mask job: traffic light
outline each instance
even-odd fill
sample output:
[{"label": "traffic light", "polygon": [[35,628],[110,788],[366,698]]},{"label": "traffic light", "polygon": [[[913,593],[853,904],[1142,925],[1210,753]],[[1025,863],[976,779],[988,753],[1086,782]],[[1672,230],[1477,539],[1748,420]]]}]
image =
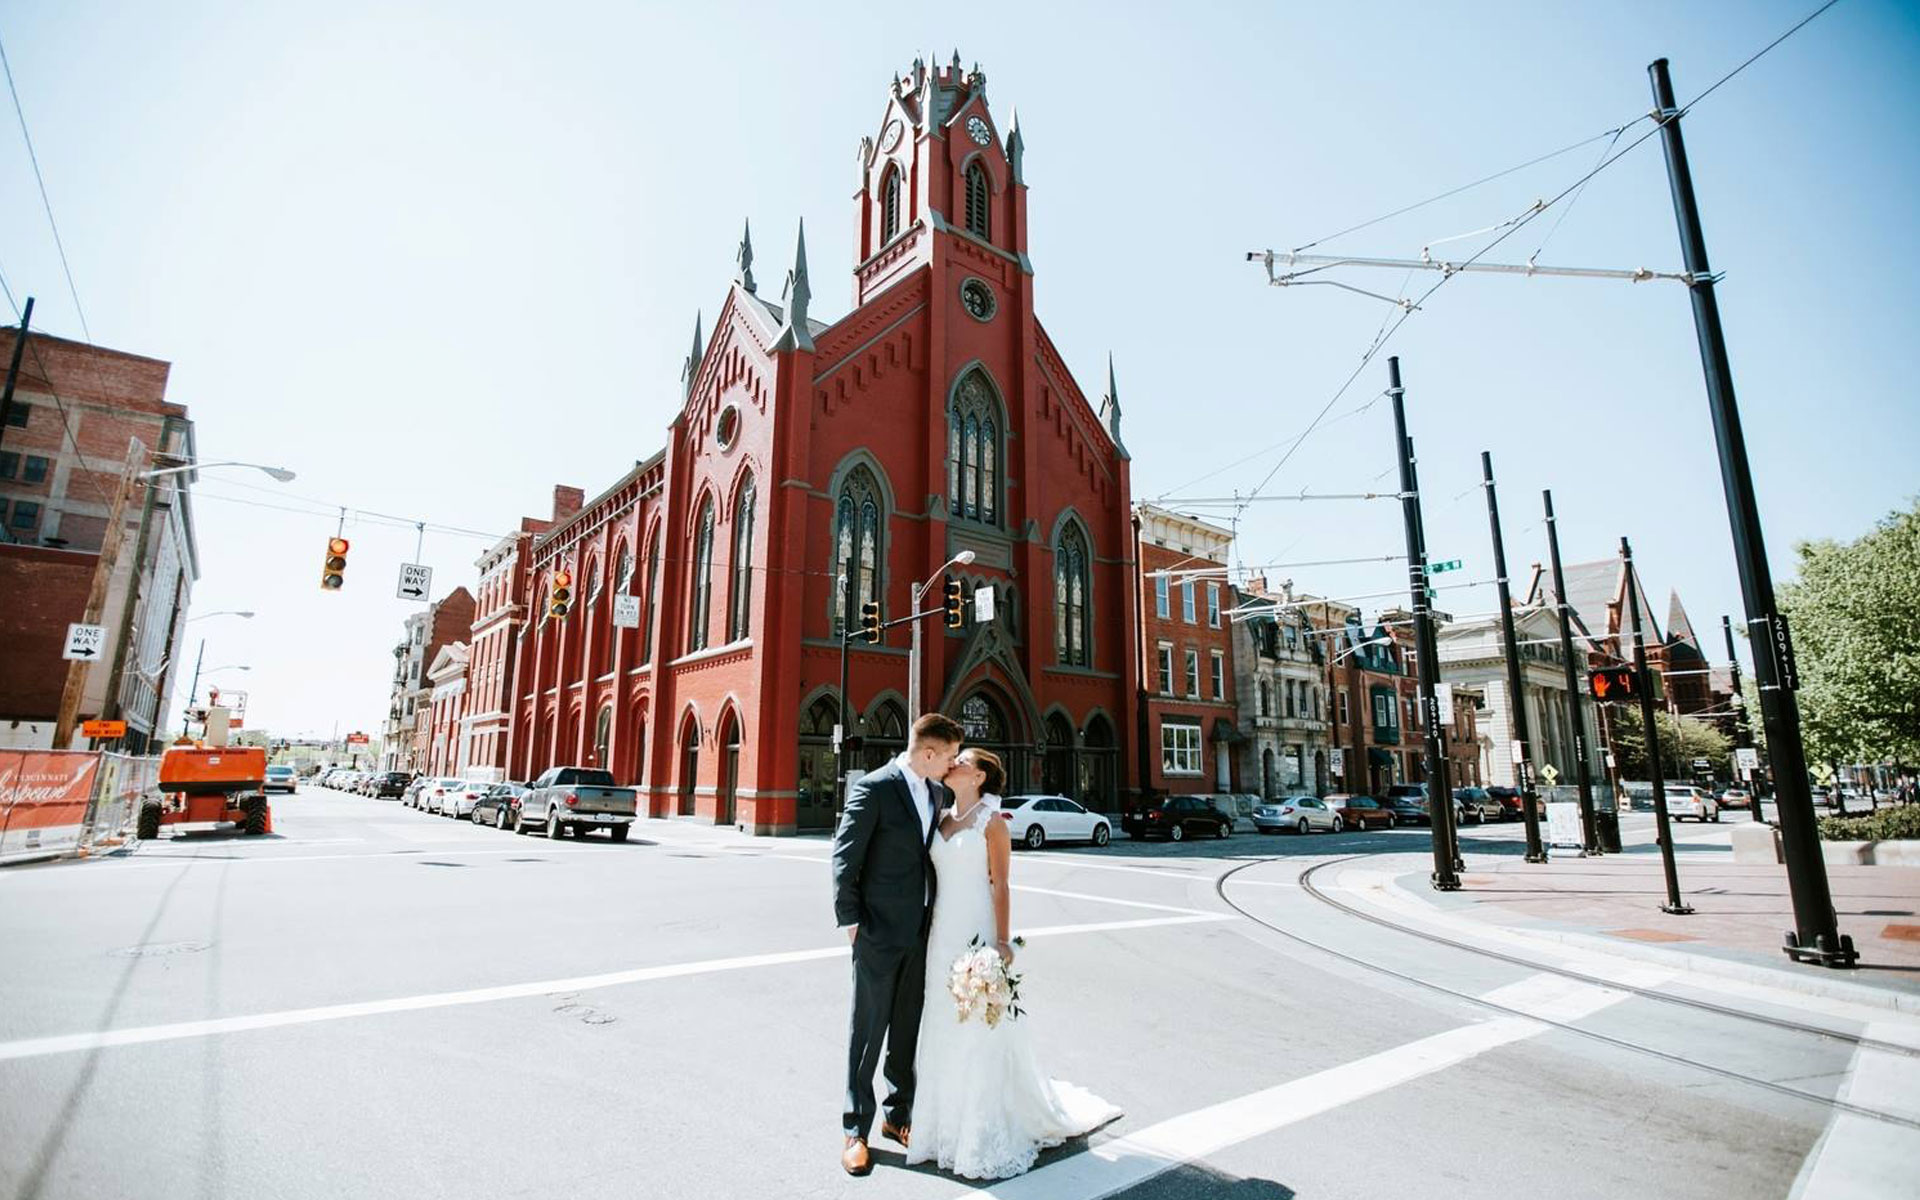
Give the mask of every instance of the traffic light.
[{"label": "traffic light", "polygon": [[323,563],[323,572],[319,582],[324,590],[337,590],[342,587],[347,553],[350,548],[349,540],[337,536],[329,539]]},{"label": "traffic light", "polygon": [[1638,699],[1640,694],[1640,679],[1632,667],[1617,666],[1593,669],[1589,674],[1589,690],[1593,699],[1600,702],[1623,702]]},{"label": "traffic light", "polygon": [[861,605],[861,635],[867,642],[877,644],[882,640],[881,621],[881,609],[878,602],[868,601]]},{"label": "traffic light", "polygon": [[963,584],[958,580],[948,576],[945,583],[945,601],[946,627],[950,629],[958,629],[964,626]]},{"label": "traffic light", "polygon": [[548,616],[557,619],[566,617],[570,609],[571,597],[571,573],[564,570],[554,570],[551,575],[551,588],[549,593]]}]

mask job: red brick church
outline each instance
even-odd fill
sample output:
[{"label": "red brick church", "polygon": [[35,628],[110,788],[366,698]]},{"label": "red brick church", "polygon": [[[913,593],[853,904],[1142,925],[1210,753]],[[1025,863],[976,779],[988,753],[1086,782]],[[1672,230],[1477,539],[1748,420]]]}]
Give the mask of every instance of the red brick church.
[{"label": "red brick church", "polygon": [[[680,410],[661,450],[529,547],[531,610],[516,654],[509,776],[528,779],[553,764],[597,764],[639,787],[652,816],[689,816],[769,834],[830,825],[835,816],[834,749],[842,623],[872,599],[890,621],[909,612],[910,589],[967,549],[976,557],[955,574],[998,593],[997,619],[950,632],[937,617],[923,628],[922,703],[953,715],[1009,762],[1012,790],[1057,790],[1117,810],[1137,688],[1129,464],[1113,382],[1097,413],[1035,315],[1021,131],[998,125],[980,69],[964,70],[957,58],[944,69],[920,62],[893,83],[872,135],[862,139],[854,310],[832,323],[812,318],[804,228],[778,298],[763,294],[744,237],[735,276],[704,345],[697,320]],[[850,769],[872,768],[902,748],[909,723],[907,628],[850,653]],[[546,617],[554,570],[572,573],[573,609],[563,618]],[[614,626],[615,596],[638,606],[637,627]]]}]

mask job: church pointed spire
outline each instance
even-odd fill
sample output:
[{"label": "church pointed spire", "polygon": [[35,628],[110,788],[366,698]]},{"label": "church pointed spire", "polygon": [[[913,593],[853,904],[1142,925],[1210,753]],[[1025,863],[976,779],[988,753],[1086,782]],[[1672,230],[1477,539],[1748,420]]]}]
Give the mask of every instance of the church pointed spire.
[{"label": "church pointed spire", "polygon": [[1024,184],[1023,166],[1024,140],[1020,127],[1017,105],[1010,113],[1010,127],[1006,141],[1005,152],[1010,164],[1012,182],[1016,185]]},{"label": "church pointed spire", "polygon": [[808,306],[811,296],[807,267],[804,237],[804,219],[799,226],[794,266],[788,275],[783,299],[787,306],[785,322],[774,345],[775,350],[797,349],[812,352],[815,348],[808,321]]},{"label": "church pointed spire", "polygon": [[735,279],[746,292],[753,293],[757,290],[751,269],[753,258],[750,233],[750,220],[743,224],[743,235],[736,255],[737,271]]},{"label": "church pointed spire", "polygon": [[1127,450],[1122,439],[1120,430],[1121,412],[1113,356],[1109,353],[1109,382],[1107,394],[1103,402],[1101,415],[1107,427],[1117,452],[1121,458],[1130,460],[1130,454]]},{"label": "church pointed spire", "polygon": [[690,353],[683,366],[683,395],[687,397],[691,396],[695,380],[704,357],[704,349],[702,323],[702,314],[697,310]]}]

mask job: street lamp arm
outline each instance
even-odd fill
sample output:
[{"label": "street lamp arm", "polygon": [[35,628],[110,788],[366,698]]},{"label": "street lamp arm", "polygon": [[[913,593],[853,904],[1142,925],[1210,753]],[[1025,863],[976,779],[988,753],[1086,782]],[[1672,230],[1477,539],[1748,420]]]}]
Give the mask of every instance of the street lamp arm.
[{"label": "street lamp arm", "polygon": [[235,460],[223,460],[209,463],[191,463],[175,467],[161,468],[140,473],[139,478],[148,480],[185,472],[221,466],[239,466],[260,470],[279,482],[289,482],[296,478],[296,473],[285,468]]}]

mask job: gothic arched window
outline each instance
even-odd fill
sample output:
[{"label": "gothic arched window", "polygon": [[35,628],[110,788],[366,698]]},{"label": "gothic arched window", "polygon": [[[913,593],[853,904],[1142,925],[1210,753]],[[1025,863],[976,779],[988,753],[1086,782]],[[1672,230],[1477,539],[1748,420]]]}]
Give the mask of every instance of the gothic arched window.
[{"label": "gothic arched window", "polygon": [[986,173],[977,159],[967,167],[965,174],[965,222],[967,231],[983,239],[990,238],[989,209],[989,188]]},{"label": "gothic arched window", "polygon": [[889,166],[882,183],[882,244],[891,241],[900,231],[901,174],[897,167]]},{"label": "gothic arched window", "polygon": [[976,370],[969,373],[956,390],[949,414],[948,465],[949,504],[951,515],[996,525],[1000,522],[999,490],[1002,483],[1000,433],[996,420],[997,408],[994,390],[983,372]]},{"label": "gothic arched window", "polygon": [[[836,636],[843,632],[850,614],[858,614],[865,603],[880,601],[880,564],[883,560],[881,492],[868,467],[860,466],[849,473],[836,499],[835,550],[835,592],[833,606],[833,626]],[[847,579],[850,595],[840,593],[838,580],[842,575]]]},{"label": "gothic arched window", "polygon": [[732,547],[732,591],[729,615],[729,642],[747,638],[752,596],[752,575],[751,560],[754,528],[755,488],[753,477],[749,474],[742,483],[736,501]]},{"label": "gothic arched window", "polygon": [[1085,538],[1077,524],[1069,523],[1063,530],[1054,550],[1055,582],[1056,656],[1059,664],[1084,667],[1090,665],[1089,637],[1090,557]]},{"label": "gothic arched window", "polygon": [[650,662],[651,658],[654,618],[657,605],[657,592],[660,575],[660,540],[657,534],[649,543],[645,581],[646,593],[646,606],[641,628],[641,644],[638,661],[643,664]]},{"label": "gothic arched window", "polygon": [[708,496],[703,501],[696,527],[692,559],[693,571],[688,648],[689,652],[703,650],[709,643],[712,559],[715,518],[712,497]]}]

